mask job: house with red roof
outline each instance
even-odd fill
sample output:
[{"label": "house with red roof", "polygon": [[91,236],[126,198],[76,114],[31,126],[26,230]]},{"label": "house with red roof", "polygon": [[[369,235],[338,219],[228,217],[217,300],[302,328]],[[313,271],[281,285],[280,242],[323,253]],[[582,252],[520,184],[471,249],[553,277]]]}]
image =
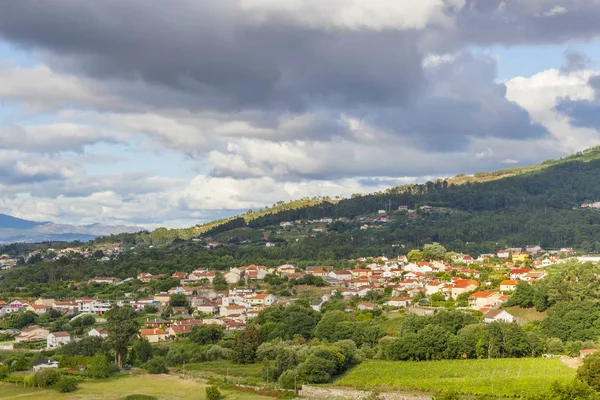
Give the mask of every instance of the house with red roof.
[{"label": "house with red roof", "polygon": [[234,305],[230,305],[228,306],[224,306],[220,307],[219,312],[220,316],[223,317],[230,317],[233,315],[238,315],[243,313],[246,311],[246,307],[242,306]]},{"label": "house with red roof", "polygon": [[395,307],[402,307],[406,308],[410,305],[411,299],[408,297],[392,297],[390,300],[385,303],[386,306]]},{"label": "house with red roof", "polygon": [[37,326],[31,326],[21,330],[20,334],[15,338],[15,342],[19,343],[22,342],[32,342],[37,341],[46,340],[49,334],[50,333],[48,329]]},{"label": "house with red roof", "polygon": [[476,280],[468,279],[455,279],[452,284],[451,289],[451,296],[455,301],[459,295],[465,293],[470,292],[476,289],[480,285]]},{"label": "house with red roof", "polygon": [[519,282],[518,280],[503,280],[500,284],[500,291],[503,292],[511,292],[517,289],[516,288],[516,287]]},{"label": "house with red roof", "polygon": [[497,292],[484,291],[480,291],[472,294],[468,299],[469,307],[478,310],[482,308],[494,308],[498,303],[500,299],[501,294]]},{"label": "house with red roof", "polygon": [[335,279],[342,281],[347,281],[352,279],[352,274],[350,271],[346,270],[337,270],[329,272],[329,276]]},{"label": "house with red roof", "polygon": [[362,302],[357,305],[357,309],[361,311],[368,311],[375,310],[377,307],[377,305],[373,303],[367,302]]},{"label": "house with red roof", "polygon": [[526,276],[532,271],[532,269],[526,268],[517,268],[511,270],[510,277],[511,280],[525,280]]},{"label": "house with red roof", "polygon": [[144,329],[140,329],[140,335],[151,343],[158,343],[158,342],[167,340],[167,333],[164,329],[156,328],[148,328]]},{"label": "house with red roof", "polygon": [[262,293],[260,294],[256,294],[246,299],[246,302],[251,305],[256,306],[268,306],[272,305],[275,301],[275,297],[271,294],[266,293]]}]

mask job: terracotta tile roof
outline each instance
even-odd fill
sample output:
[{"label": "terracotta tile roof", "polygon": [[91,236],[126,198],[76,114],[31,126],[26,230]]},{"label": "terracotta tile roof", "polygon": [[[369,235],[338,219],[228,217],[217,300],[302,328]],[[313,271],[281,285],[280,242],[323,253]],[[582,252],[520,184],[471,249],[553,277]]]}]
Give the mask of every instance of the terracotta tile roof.
[{"label": "terracotta tile roof", "polygon": [[151,328],[147,329],[142,329],[140,330],[140,334],[144,336],[155,335],[164,335],[167,333],[162,329],[154,329]]},{"label": "terracotta tile roof", "polygon": [[486,298],[491,296],[495,294],[495,292],[483,291],[479,292],[477,292],[472,294],[469,298]]}]

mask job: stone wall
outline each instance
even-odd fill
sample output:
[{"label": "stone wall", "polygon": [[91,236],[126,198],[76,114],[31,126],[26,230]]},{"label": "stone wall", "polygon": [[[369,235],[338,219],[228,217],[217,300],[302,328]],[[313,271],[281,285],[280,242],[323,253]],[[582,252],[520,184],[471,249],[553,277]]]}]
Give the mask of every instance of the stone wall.
[{"label": "stone wall", "polygon": [[350,389],[315,387],[316,386],[303,385],[301,395],[309,399],[338,400],[369,400],[373,399],[388,400],[431,400],[432,396],[424,394],[416,394],[395,392],[377,393],[377,398],[371,391],[363,391]]}]

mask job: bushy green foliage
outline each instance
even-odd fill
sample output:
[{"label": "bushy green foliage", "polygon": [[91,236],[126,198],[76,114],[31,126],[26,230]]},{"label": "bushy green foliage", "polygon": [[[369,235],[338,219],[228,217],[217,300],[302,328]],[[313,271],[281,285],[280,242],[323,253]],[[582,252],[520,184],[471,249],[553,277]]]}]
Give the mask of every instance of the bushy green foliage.
[{"label": "bushy green foliage", "polygon": [[4,365],[5,364],[0,364],[0,379],[2,379],[6,378],[9,374],[10,371],[9,370],[8,366]]},{"label": "bushy green foliage", "polygon": [[447,359],[489,357],[496,358],[529,357],[539,355],[543,350],[543,343],[535,333],[525,331],[519,325],[499,322],[483,325],[472,315],[458,311],[443,311],[431,317],[410,316],[404,322],[401,336],[382,345],[383,357],[390,360],[438,360]]},{"label": "bushy green foliage", "polygon": [[216,272],[215,276],[213,280],[213,286],[214,290],[219,291],[223,291],[227,290],[228,286],[227,280],[225,278],[221,272]]},{"label": "bushy green foliage", "polygon": [[570,400],[574,399],[581,400],[596,400],[600,399],[600,395],[586,383],[576,379],[568,383],[554,382],[549,390],[541,393],[528,396],[527,400]]},{"label": "bushy green foliage", "polygon": [[131,307],[127,306],[119,308],[115,304],[110,310],[106,312],[107,326],[109,335],[106,341],[108,345],[115,353],[115,358],[116,364],[120,367],[127,356],[128,348],[132,343],[134,339],[138,335],[139,323],[136,319],[136,313]]},{"label": "bushy green foliage", "polygon": [[54,387],[58,392],[65,393],[72,392],[78,389],[78,382],[76,378],[70,376],[62,375]]},{"label": "bushy green foliage", "polygon": [[585,357],[582,364],[578,369],[577,374],[578,379],[586,383],[596,391],[600,391],[600,354],[593,354]]},{"label": "bushy green foliage", "polygon": [[193,327],[188,337],[189,340],[195,343],[202,345],[210,344],[215,343],[219,341],[223,338],[223,329],[216,325],[198,325]]},{"label": "bushy green foliage", "polygon": [[296,335],[300,335],[306,339],[310,339],[313,335],[313,330],[320,318],[320,314],[311,308],[297,304],[293,304],[286,307],[280,306],[270,307],[260,312],[256,319],[257,324],[261,325],[260,334],[260,342],[272,340],[276,338],[286,339],[291,339]]},{"label": "bushy green foliage", "polygon": [[85,337],[80,340],[72,341],[61,346],[57,349],[57,353],[68,356],[93,356],[97,353],[102,349],[103,339],[100,337],[89,336],[91,337]]},{"label": "bushy green foliage", "polygon": [[175,293],[170,296],[170,299],[169,304],[173,307],[187,307],[188,303],[186,297],[183,293]]},{"label": "bushy green foliage", "polygon": [[151,374],[159,374],[168,373],[167,363],[165,357],[157,356],[159,357],[154,357],[144,364],[144,368]]},{"label": "bushy green foliage", "polygon": [[58,383],[62,376],[61,372],[56,369],[52,368],[44,368],[35,373],[35,381],[37,387],[53,387]]},{"label": "bushy green foliage", "polygon": [[129,395],[122,398],[119,400],[157,400],[157,397],[148,395],[136,394],[131,394],[133,395]]},{"label": "bushy green foliage", "polygon": [[87,366],[86,375],[95,379],[104,379],[109,377],[114,373],[118,372],[118,368],[114,363],[110,363],[107,357],[101,355],[91,358]]},{"label": "bushy green foliage", "polygon": [[144,363],[151,359],[153,355],[153,346],[149,343],[147,339],[140,339],[134,341],[132,351],[134,351],[136,356],[136,361],[141,362],[139,363]]},{"label": "bushy green foliage", "polygon": [[206,388],[206,396],[207,400],[219,400],[223,397],[222,396],[220,392],[217,387],[212,386],[210,386]]},{"label": "bushy green foliage", "polygon": [[254,326],[250,326],[235,336],[233,350],[233,362],[244,364],[253,363],[256,359],[256,352],[259,345],[259,341],[258,330]]},{"label": "bushy green foliage", "polygon": [[564,341],[571,340],[588,340],[600,337],[600,327],[596,322],[600,317],[600,303],[590,300],[584,301],[563,301],[558,303],[549,309],[547,316],[541,323],[541,328],[544,333],[551,337],[557,337]]}]

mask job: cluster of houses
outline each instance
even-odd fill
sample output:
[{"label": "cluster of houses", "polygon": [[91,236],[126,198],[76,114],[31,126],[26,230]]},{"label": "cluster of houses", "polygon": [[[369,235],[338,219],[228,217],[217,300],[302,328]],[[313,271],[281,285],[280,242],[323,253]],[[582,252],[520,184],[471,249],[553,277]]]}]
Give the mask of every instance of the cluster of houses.
[{"label": "cluster of houses", "polygon": [[[95,257],[96,253],[94,250],[69,247],[69,248],[60,249],[48,248],[43,253],[40,251],[35,251],[23,254],[23,256],[19,258],[14,257],[4,254],[0,255],[0,270],[8,270],[18,265],[20,258],[25,263],[33,257],[46,255],[45,260],[50,261],[55,261],[62,257],[66,256],[77,255],[83,258],[88,258]],[[125,251],[123,247],[117,244],[111,245],[102,250],[104,256],[97,260],[105,262],[110,260],[112,256],[118,255]],[[48,253],[55,255],[51,257],[47,257]]]},{"label": "cluster of houses", "polygon": [[[51,309],[57,310],[66,315],[72,315],[81,313],[88,314],[95,314],[99,315],[103,314],[110,309],[113,303],[109,301],[93,298],[81,298],[69,301],[60,301],[52,298],[41,297],[34,301],[16,299],[10,302],[0,301],[0,316],[10,313],[22,311],[31,311],[38,315],[42,315]],[[137,301],[121,300],[115,303],[120,307],[127,305],[132,307],[137,310],[141,309],[149,305],[157,305],[153,300],[141,300]]]},{"label": "cluster of houses", "polygon": [[[30,326],[19,331],[19,333],[15,338],[15,343],[36,342],[46,341],[46,349],[55,349],[74,340],[68,332],[60,331],[62,332],[50,332],[50,330],[46,328],[35,325],[34,326]],[[84,335],[92,337],[95,336],[104,338],[108,338],[108,331],[102,328],[93,328]]]},{"label": "cluster of houses", "polygon": [[[520,282],[530,283],[544,279],[546,275],[544,267],[564,261],[558,254],[571,254],[573,249],[562,249],[556,252],[547,252],[538,246],[504,249],[495,254],[484,254],[476,259],[468,255],[456,254],[452,263],[441,261],[430,261],[409,262],[406,256],[389,259],[385,257],[351,260],[352,268],[338,270],[325,266],[317,266],[301,269],[289,264],[271,268],[258,265],[241,266],[220,272],[200,268],[189,272],[173,272],[170,277],[179,280],[179,285],[144,300],[122,300],[114,302],[91,298],[82,298],[69,301],[60,301],[50,298],[40,298],[34,301],[14,300],[8,303],[0,301],[0,315],[18,311],[31,311],[40,315],[51,309],[59,310],[64,314],[103,314],[115,303],[119,306],[129,305],[138,310],[150,305],[161,307],[169,307],[173,294],[182,294],[188,302],[186,307],[172,307],[177,313],[174,319],[155,319],[148,322],[139,334],[152,342],[156,342],[187,335],[195,325],[218,325],[228,332],[241,329],[264,308],[280,304],[288,304],[295,299],[277,298],[271,294],[257,291],[247,286],[237,287],[236,283],[260,281],[270,274],[291,279],[298,279],[308,275],[321,278],[332,290],[310,305],[318,312],[334,293],[345,298],[363,297],[370,292],[388,293],[390,297],[384,306],[394,308],[407,308],[418,299],[423,299],[419,304],[425,307],[434,294],[439,299],[454,300],[469,292],[468,307],[483,312],[485,322],[502,321],[512,322],[515,318],[501,308]],[[39,327],[30,327],[20,332],[17,341],[47,340],[47,347],[53,348],[71,340],[66,332],[51,332]],[[167,275],[143,272],[124,280],[112,277],[95,277],[89,282],[109,284],[118,284],[135,279],[147,284]],[[489,290],[490,282],[482,282],[478,264],[491,267],[507,277],[497,288]],[[220,273],[231,289],[222,291],[215,290],[212,284],[215,280]],[[347,310],[372,310],[380,306],[369,302],[361,302],[356,307]],[[526,260],[532,268],[518,268],[518,262]],[[487,289],[478,291],[481,286]]]},{"label": "cluster of houses", "polygon": [[18,259],[5,254],[1,254],[3,255],[0,255],[0,270],[6,270],[10,269],[14,267],[18,264]]}]

